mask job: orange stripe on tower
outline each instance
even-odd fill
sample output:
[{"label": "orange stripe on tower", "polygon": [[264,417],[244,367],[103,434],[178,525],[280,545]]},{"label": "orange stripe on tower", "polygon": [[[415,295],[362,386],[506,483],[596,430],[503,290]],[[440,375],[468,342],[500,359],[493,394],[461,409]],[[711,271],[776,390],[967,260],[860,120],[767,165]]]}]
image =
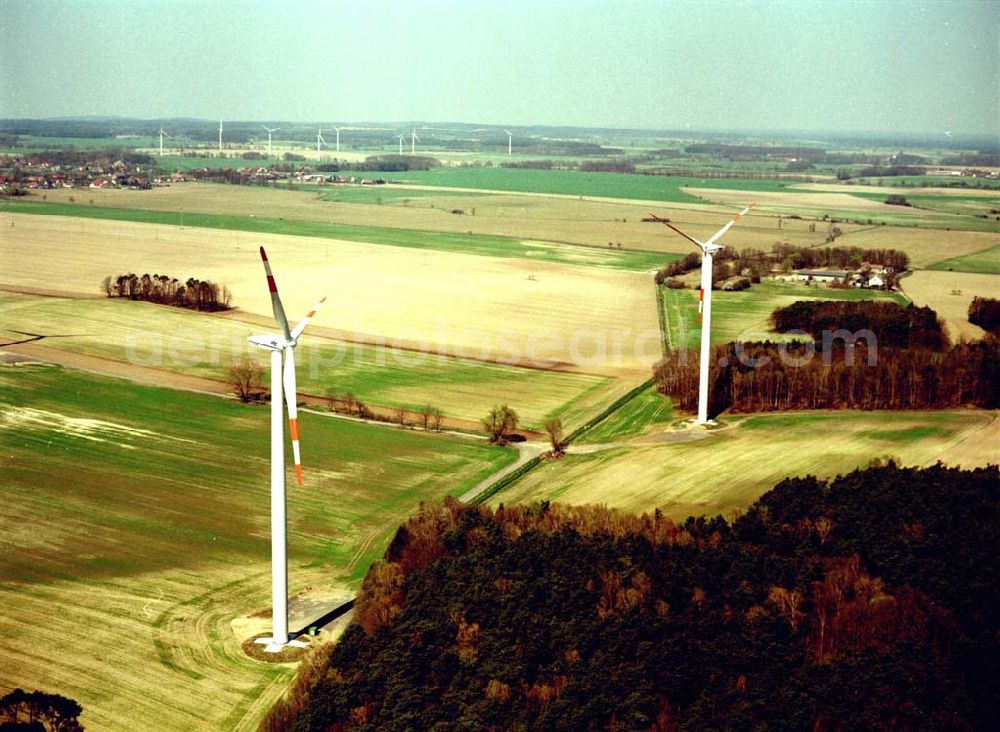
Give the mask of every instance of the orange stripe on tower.
[{"label": "orange stripe on tower", "polygon": [[303,481],[302,466],[297,464],[295,467],[298,485],[301,486],[303,485]]},{"label": "orange stripe on tower", "polygon": [[298,421],[297,418],[289,419],[291,440],[298,441],[299,439]]}]

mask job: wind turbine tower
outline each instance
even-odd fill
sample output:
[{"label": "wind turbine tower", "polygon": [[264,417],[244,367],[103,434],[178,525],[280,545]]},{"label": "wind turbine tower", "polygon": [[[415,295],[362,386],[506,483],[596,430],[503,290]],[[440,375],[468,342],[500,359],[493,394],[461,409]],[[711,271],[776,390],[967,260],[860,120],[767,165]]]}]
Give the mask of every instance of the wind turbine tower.
[{"label": "wind turbine tower", "polygon": [[223,151],[223,143],[222,139],[223,131],[223,121],[220,117],[220,121],[218,133],[218,149],[220,153]]},{"label": "wind turbine tower", "polygon": [[402,156],[403,154],[403,147],[404,135],[400,134],[399,136],[398,134],[399,146],[399,155]]},{"label": "wind turbine tower", "polygon": [[340,128],[334,125],[336,136],[335,148],[337,153],[341,152],[340,151],[339,136]]},{"label": "wind turbine tower", "polygon": [[261,246],[260,253],[265,270],[274,315],[281,333],[249,337],[250,343],[270,352],[271,379],[271,498],[272,598],[272,618],[273,630],[271,638],[260,638],[256,642],[265,645],[268,652],[278,652],[288,645],[303,646],[301,642],[289,639],[288,631],[286,509],[284,439],[284,401],[287,406],[289,425],[297,482],[301,486],[303,482],[300,455],[296,397],[296,381],[294,349],[302,332],[325,300],[321,299],[294,329],[290,331],[265,250]]},{"label": "wind turbine tower", "polygon": [[272,154],[272,133],[281,129],[282,128],[268,128],[262,125],[262,128],[268,132],[268,156],[270,157]]},{"label": "wind turbine tower", "polygon": [[512,133],[507,130],[503,130],[508,136],[508,155],[511,156],[512,154]]},{"label": "wind turbine tower", "polygon": [[168,136],[163,129],[161,124],[159,131],[159,154],[161,157],[164,155],[163,146],[163,139],[165,135]]},{"label": "wind turbine tower", "polygon": [[415,142],[420,140],[419,136],[418,138],[414,127],[411,134],[411,154],[415,154]]},{"label": "wind turbine tower", "polygon": [[321,144],[327,144],[324,138],[323,139],[321,128],[319,128],[317,133],[316,146],[317,155],[319,155],[321,148]]},{"label": "wind turbine tower", "polygon": [[751,203],[704,243],[685,233],[666,220],[651,214],[654,219],[659,221],[697,246],[702,252],[701,279],[701,287],[699,295],[699,314],[702,321],[700,359],[698,414],[695,424],[700,425],[708,423],[708,394],[710,343],[712,278],[714,253],[724,248],[716,243],[727,231],[757,204]]}]

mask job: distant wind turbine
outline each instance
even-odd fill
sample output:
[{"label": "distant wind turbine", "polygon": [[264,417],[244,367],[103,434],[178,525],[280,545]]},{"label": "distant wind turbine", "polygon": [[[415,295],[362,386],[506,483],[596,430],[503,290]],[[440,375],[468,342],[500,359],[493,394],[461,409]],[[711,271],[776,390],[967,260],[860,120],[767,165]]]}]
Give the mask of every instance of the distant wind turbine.
[{"label": "distant wind turbine", "polygon": [[220,117],[220,121],[218,133],[218,147],[220,154],[223,150],[223,143],[222,139],[223,131],[223,121]]},{"label": "distant wind turbine", "polygon": [[403,154],[403,147],[404,135],[400,134],[399,136],[398,134],[399,146],[399,155],[402,156]]},{"label": "distant wind turbine", "polygon": [[411,154],[415,154],[415,142],[421,139],[417,136],[415,128],[414,128],[411,134]]},{"label": "distant wind turbine", "polygon": [[270,157],[272,154],[272,133],[281,129],[282,128],[268,128],[262,125],[262,128],[268,132],[268,156]]},{"label": "distant wind turbine", "polygon": [[164,136],[170,137],[170,135],[166,133],[163,129],[161,124],[159,131],[159,153],[161,157],[164,155],[163,146],[163,140]]},{"label": "distant wind turbine", "polygon": [[316,144],[316,150],[319,155],[321,148],[321,143],[325,145],[327,144],[326,140],[323,138],[321,128],[318,129]]},{"label": "distant wind turbine", "polygon": [[704,243],[685,233],[666,220],[651,214],[651,216],[696,245],[702,252],[701,277],[701,289],[699,295],[699,311],[702,321],[700,360],[698,414],[695,424],[708,424],[708,386],[709,368],[713,255],[724,247],[714,243],[757,204],[751,203]]},{"label": "distant wind turbine", "polygon": [[334,127],[336,135],[336,152],[338,153],[340,152],[340,148],[339,137],[340,128],[335,125],[334,126]]},{"label": "distant wind turbine", "polygon": [[274,315],[281,333],[249,337],[251,343],[270,352],[271,377],[271,502],[272,588],[272,618],[273,632],[271,637],[258,639],[257,643],[265,644],[267,652],[278,652],[288,645],[303,646],[302,642],[290,640],[288,632],[286,510],[283,398],[287,407],[297,482],[301,486],[303,482],[300,457],[294,349],[302,332],[325,300],[321,299],[296,327],[290,330],[265,250],[261,246],[260,253],[265,270]]},{"label": "distant wind turbine", "polygon": [[508,136],[509,140],[508,141],[508,156],[512,155],[512,134],[509,130],[504,130],[504,131]]}]

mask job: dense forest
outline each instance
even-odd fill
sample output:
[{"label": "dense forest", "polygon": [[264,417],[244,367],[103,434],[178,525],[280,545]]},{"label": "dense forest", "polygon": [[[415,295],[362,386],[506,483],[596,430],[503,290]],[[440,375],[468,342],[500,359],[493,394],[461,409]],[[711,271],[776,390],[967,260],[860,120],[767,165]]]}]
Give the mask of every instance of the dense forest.
[{"label": "dense forest", "polygon": [[[716,415],[727,409],[737,412],[773,411],[807,409],[928,409],[951,408],[969,405],[987,408],[1000,408],[1000,339],[990,336],[982,342],[961,343],[945,352],[878,345],[877,349],[861,339],[852,345],[839,340],[822,353],[811,343],[741,342],[715,346],[711,356],[709,374],[709,415]],[[671,396],[677,409],[695,412],[698,402],[699,362],[694,352],[672,352],[654,367],[654,379],[660,392]]]},{"label": "dense forest", "polygon": [[1000,557],[1000,472],[994,467],[972,471],[900,468],[891,463],[824,482],[810,477],[784,480],[736,520],[690,518],[680,525],[656,514],[636,516],[596,506],[473,507],[454,502],[423,506],[419,515],[400,528],[383,561],[373,566],[365,580],[353,623],[337,645],[307,662],[288,698],[274,707],[262,730],[433,729],[849,730],[986,729],[1000,712]]},{"label": "dense forest", "polygon": [[[989,335],[981,341],[950,346],[944,329],[931,308],[864,301],[799,301],[772,313],[772,326],[781,331],[801,330],[814,340],[799,343],[743,342],[714,346],[709,369],[709,413],[715,415],[727,409],[737,412],[771,411],[795,409],[913,409],[948,408],[970,405],[988,408],[1000,407],[1000,338]],[[699,358],[690,351],[673,351],[654,366],[654,380],[660,392],[670,395],[678,409],[694,411],[698,403]]]},{"label": "dense forest", "polygon": [[968,318],[970,322],[981,327],[985,330],[994,334],[1000,336],[1000,300],[975,296],[970,306],[968,313]]},{"label": "dense forest", "polygon": [[876,335],[878,346],[897,346],[941,350],[949,344],[942,324],[934,310],[928,307],[919,307],[911,304],[904,307],[894,302],[864,300],[860,301],[839,301],[811,300],[796,302],[773,311],[770,317],[772,329],[781,333],[799,330],[809,334],[818,345],[823,344],[824,334],[842,330],[855,333],[866,328]]},{"label": "dense forest", "polygon": [[140,300],[211,312],[231,309],[231,295],[227,287],[218,285],[213,282],[190,278],[184,282],[170,276],[158,274],[138,276],[132,272],[126,275],[106,276],[101,284],[101,291],[109,297],[126,298],[130,300]]}]

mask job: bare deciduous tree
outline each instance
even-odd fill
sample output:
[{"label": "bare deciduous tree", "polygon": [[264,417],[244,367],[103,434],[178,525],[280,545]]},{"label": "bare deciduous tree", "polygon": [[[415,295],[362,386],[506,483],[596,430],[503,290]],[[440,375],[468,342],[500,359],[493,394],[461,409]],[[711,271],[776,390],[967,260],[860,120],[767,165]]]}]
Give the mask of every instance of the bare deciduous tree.
[{"label": "bare deciduous tree", "polygon": [[560,418],[554,418],[547,420],[544,424],[544,428],[549,438],[554,456],[563,454],[565,447],[563,440],[564,436],[563,431],[563,425]]},{"label": "bare deciduous tree", "polygon": [[496,404],[481,422],[485,431],[490,436],[490,442],[494,444],[506,444],[505,435],[517,427],[519,420],[517,413],[506,404]]},{"label": "bare deciduous tree", "polygon": [[443,413],[438,407],[432,407],[429,422],[430,428],[435,431],[440,432],[443,418]]},{"label": "bare deciduous tree", "polygon": [[228,372],[228,378],[241,402],[249,402],[259,400],[263,392],[263,385],[262,381],[263,369],[260,364],[248,357],[244,357],[242,361],[232,363]]}]

